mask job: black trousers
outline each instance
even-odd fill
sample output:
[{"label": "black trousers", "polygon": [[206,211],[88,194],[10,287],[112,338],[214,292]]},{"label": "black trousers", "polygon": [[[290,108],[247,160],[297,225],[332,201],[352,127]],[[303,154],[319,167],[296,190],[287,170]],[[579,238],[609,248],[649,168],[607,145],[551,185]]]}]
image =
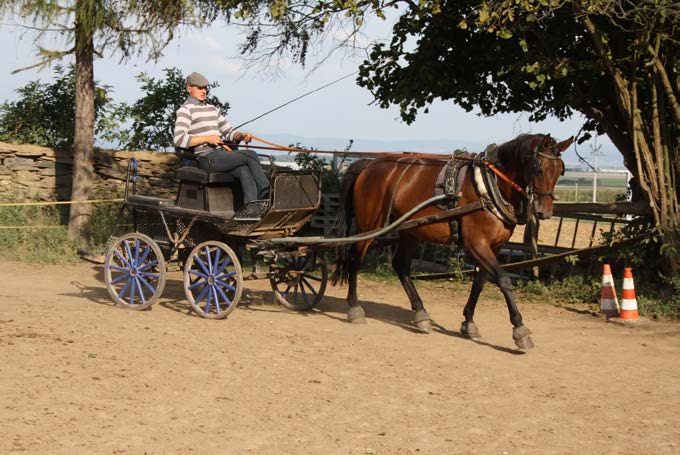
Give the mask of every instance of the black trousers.
[{"label": "black trousers", "polygon": [[198,158],[198,162],[199,168],[216,172],[227,172],[235,176],[240,182],[243,190],[244,200],[245,203],[261,198],[268,198],[269,186],[269,181],[255,152],[251,150],[237,150],[230,152],[222,149],[213,151],[203,155]]}]

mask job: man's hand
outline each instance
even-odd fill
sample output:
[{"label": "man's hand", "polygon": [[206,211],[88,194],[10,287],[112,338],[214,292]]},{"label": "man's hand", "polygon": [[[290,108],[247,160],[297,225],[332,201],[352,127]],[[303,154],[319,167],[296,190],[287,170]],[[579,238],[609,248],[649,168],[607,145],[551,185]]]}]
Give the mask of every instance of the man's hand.
[{"label": "man's hand", "polygon": [[223,142],[220,136],[216,135],[210,135],[205,137],[206,144],[215,145],[222,145]]},{"label": "man's hand", "polygon": [[250,133],[236,132],[232,136],[234,141],[238,143],[242,141],[243,141],[247,144],[251,142],[252,138],[252,136]]}]

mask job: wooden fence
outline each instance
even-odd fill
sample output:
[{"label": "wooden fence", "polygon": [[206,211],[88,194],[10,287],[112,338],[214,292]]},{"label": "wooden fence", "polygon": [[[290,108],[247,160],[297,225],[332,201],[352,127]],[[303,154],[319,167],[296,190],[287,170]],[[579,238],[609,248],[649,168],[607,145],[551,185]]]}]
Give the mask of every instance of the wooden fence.
[{"label": "wooden fence", "polygon": [[[499,258],[503,265],[534,259],[544,258],[554,255],[556,259],[562,259],[540,267],[528,267],[523,270],[517,270],[513,273],[525,278],[536,277],[541,273],[555,274],[561,266],[568,263],[563,259],[571,251],[579,250],[597,252],[602,252],[597,246],[616,231],[629,223],[633,216],[649,214],[649,208],[643,203],[566,203],[554,205],[554,214],[553,219],[539,222],[538,226],[518,226],[510,240],[500,253]],[[439,272],[434,275],[445,274],[451,267],[452,263],[462,264],[468,269],[472,267],[466,259],[462,250],[455,244],[449,246],[421,244],[413,264],[415,272]],[[339,205],[339,194],[329,194],[322,195],[322,205],[318,212],[312,217],[311,226],[329,236]],[[526,229],[538,229],[537,242],[531,242],[531,233]],[[587,273],[593,268],[593,262],[581,261],[586,263]],[[390,239],[383,239],[382,244],[390,244]]]}]

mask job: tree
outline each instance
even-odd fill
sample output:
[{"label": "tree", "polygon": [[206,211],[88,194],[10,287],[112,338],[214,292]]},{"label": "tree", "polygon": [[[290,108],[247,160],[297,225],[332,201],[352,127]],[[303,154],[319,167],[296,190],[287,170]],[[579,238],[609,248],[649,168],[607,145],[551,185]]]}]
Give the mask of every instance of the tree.
[{"label": "tree", "polygon": [[[35,144],[41,146],[72,150],[74,140],[75,122],[75,69],[72,65],[67,68],[56,66],[53,81],[49,83],[43,83],[38,80],[30,82],[25,86],[16,90],[20,98],[16,101],[3,103],[0,107],[0,140],[4,141]],[[96,135],[104,137],[109,137],[118,132],[119,120],[116,116],[121,106],[114,104],[108,94],[110,86],[95,84],[95,101]]]},{"label": "tree", "polygon": [[[42,0],[0,0],[0,13],[6,15],[10,13],[32,22],[38,31],[39,39],[43,34],[54,32],[64,37],[67,49],[55,50],[38,47],[39,62],[31,67],[44,67],[59,59],[68,56],[75,56],[75,125],[73,155],[73,173],[72,200],[86,200],[91,198],[93,178],[93,153],[95,110],[94,58],[107,52],[119,55],[122,61],[134,55],[143,55],[152,60],[158,58],[179,24],[200,25],[206,23],[215,16],[215,10],[211,3],[200,1],[191,3],[177,0],[130,0],[115,2],[100,0],[76,0],[60,2],[46,2]],[[89,204],[75,204],[70,207],[69,236],[80,240],[83,247],[87,244],[91,235],[90,222],[93,207]]]},{"label": "tree", "polygon": [[[187,96],[186,89],[186,78],[178,68],[165,68],[165,79],[157,80],[144,73],[140,73],[137,77],[144,95],[125,111],[132,121],[131,131],[128,136],[122,139],[122,146],[129,150],[139,150],[164,149],[172,147],[172,141],[176,110],[182,105]],[[226,115],[229,108],[229,103],[220,101],[217,97],[211,95],[205,100],[215,106]],[[214,82],[210,87],[214,89],[220,85]]]},{"label": "tree", "polygon": [[[418,2],[407,0],[333,0],[310,3],[287,3],[275,0],[269,3],[236,3],[231,5],[235,15],[245,19],[253,29],[243,51],[250,52],[259,47],[274,53],[295,49],[294,57],[304,62],[307,47],[327,31],[332,17],[350,17],[354,22],[345,35],[350,38],[368,14],[384,18],[386,9],[396,7],[398,16],[390,43],[373,44],[368,60],[361,65],[358,83],[371,91],[381,106],[400,105],[402,119],[409,123],[435,99],[450,100],[468,110],[478,107],[484,115],[529,111],[533,120],[540,120],[551,114],[564,119],[576,111],[586,116],[585,130],[608,135],[623,155],[626,165],[636,177],[649,200],[655,222],[665,241],[664,250],[676,271],[680,262],[680,80],[680,8],[675,0],[426,0]],[[280,40],[277,45],[262,44],[268,39]]]}]

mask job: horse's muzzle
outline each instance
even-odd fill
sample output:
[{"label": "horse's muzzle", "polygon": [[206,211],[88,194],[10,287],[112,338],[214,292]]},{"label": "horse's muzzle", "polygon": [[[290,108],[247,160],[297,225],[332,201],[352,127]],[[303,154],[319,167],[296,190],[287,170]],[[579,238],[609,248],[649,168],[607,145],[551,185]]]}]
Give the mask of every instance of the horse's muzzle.
[{"label": "horse's muzzle", "polygon": [[552,211],[537,211],[537,216],[538,220],[547,220],[551,218],[552,216]]}]

